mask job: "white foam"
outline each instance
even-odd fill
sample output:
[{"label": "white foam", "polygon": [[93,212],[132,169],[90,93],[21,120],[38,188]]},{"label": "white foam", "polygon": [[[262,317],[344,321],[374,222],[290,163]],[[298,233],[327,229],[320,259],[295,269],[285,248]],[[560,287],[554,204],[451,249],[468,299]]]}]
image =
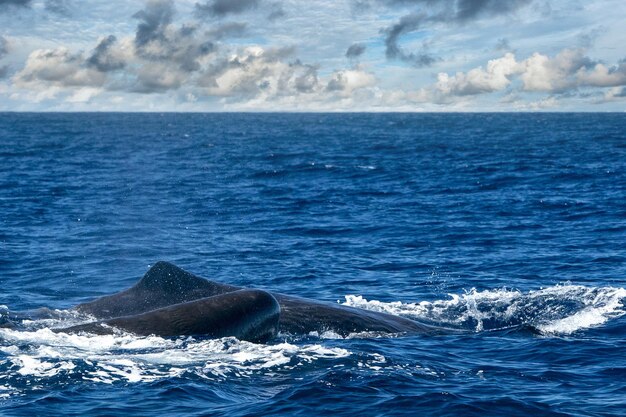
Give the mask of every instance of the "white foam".
[{"label": "white foam", "polygon": [[329,348],[316,344],[297,345],[286,343],[263,345],[240,341],[234,338],[227,338],[211,340],[197,340],[192,338],[168,339],[157,337],[139,337],[131,334],[107,335],[73,334],[55,333],[47,328],[30,331],[20,331],[9,329],[0,329],[0,340],[4,346],[0,348],[7,357],[5,378],[34,378],[40,383],[50,378],[76,374],[84,380],[109,384],[120,381],[132,383],[153,381],[157,379],[180,376],[188,372],[207,378],[223,377],[228,374],[245,377],[256,373],[271,372],[295,368],[321,359],[332,360],[349,356],[351,352],[340,348]]},{"label": "white foam", "polygon": [[343,339],[368,339],[385,337],[386,338],[398,336],[400,334],[392,334],[384,332],[376,331],[372,331],[354,332],[347,334],[349,335],[344,336],[332,330],[327,330],[322,332],[314,331],[308,333],[308,337],[314,337],[322,339],[334,340]]},{"label": "white foam", "polygon": [[528,324],[545,334],[563,335],[603,324],[610,319],[626,314],[626,310],[623,302],[626,298],[626,288],[603,287],[599,288],[574,285],[560,285],[525,293],[517,290],[503,289],[480,291],[473,289],[463,294],[449,294],[450,299],[416,303],[370,301],[358,295],[347,295],[343,304],[354,307],[397,315],[432,323],[441,326],[449,326],[457,328],[471,328],[475,331],[492,330]]}]

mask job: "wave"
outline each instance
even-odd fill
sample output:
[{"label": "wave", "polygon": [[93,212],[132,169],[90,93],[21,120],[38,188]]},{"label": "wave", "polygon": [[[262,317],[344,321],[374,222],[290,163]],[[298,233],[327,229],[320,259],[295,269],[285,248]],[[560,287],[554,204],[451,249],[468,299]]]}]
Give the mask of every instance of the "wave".
[{"label": "wave", "polygon": [[[46,311],[47,317],[23,322],[20,329],[0,328],[0,399],[48,386],[83,382],[104,384],[150,382],[166,378],[191,377],[218,381],[233,376],[246,378],[257,375],[275,375],[282,372],[307,371],[308,366],[334,367],[345,357],[363,362],[365,368],[375,371],[389,365],[381,355],[352,352],[327,340],[344,338],[330,331],[292,340],[286,336],[279,336],[280,343],[263,345],[227,338],[211,340],[191,338],[166,339],[154,336],[142,337],[123,332],[112,335],[54,333],[50,328],[65,326],[85,318],[61,311]],[[589,287],[574,285],[559,285],[529,292],[507,289],[478,291],[473,289],[463,294],[451,294],[449,299],[411,303],[367,300],[357,295],[346,295],[344,305],[388,313],[455,330],[478,332],[531,328],[544,335],[566,335],[603,324],[626,314],[626,288]],[[351,335],[347,338],[374,338],[384,336],[373,332]],[[8,309],[0,305],[0,316],[10,316]]]},{"label": "wave", "polygon": [[538,290],[523,292],[517,290],[503,289],[480,291],[473,289],[463,294],[449,294],[450,299],[430,301],[423,301],[418,303],[386,302],[366,299],[358,295],[346,295],[343,304],[349,306],[401,316],[442,327],[479,332],[502,330],[514,328],[531,328],[544,335],[565,335],[604,324],[609,320],[626,314],[624,303],[626,299],[626,289],[609,287],[588,287],[577,285],[559,285]]},{"label": "wave", "polygon": [[154,336],[140,337],[132,334],[100,335],[55,333],[47,328],[30,331],[6,329],[0,330],[0,399],[19,394],[24,391],[73,382],[118,383],[150,382],[164,378],[197,377],[204,379],[220,380],[229,376],[248,377],[257,374],[273,374],[305,367],[317,361],[340,359],[351,355],[350,351],[336,347],[326,347],[319,344],[309,344],[297,345],[285,342],[271,345],[261,345],[230,338],[202,340],[192,338],[166,339]]}]

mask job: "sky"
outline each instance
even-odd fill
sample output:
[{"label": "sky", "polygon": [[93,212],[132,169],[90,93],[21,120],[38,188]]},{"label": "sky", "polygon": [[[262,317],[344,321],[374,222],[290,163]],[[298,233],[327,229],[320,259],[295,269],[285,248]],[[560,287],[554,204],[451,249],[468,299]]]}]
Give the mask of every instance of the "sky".
[{"label": "sky", "polygon": [[626,111],[626,0],[609,0],[200,0],[95,1],[91,0],[0,0],[0,111],[321,111],[426,112],[451,111]]}]

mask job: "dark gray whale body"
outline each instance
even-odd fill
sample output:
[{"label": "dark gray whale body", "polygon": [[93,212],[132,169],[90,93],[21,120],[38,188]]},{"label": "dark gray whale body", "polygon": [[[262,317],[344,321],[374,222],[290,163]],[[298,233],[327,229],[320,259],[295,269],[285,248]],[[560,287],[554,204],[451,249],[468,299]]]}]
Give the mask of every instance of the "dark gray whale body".
[{"label": "dark gray whale body", "polygon": [[187,272],[170,263],[161,261],[152,266],[136,285],[127,290],[73,307],[76,311],[92,315],[100,321],[63,329],[56,331],[71,332],[86,331],[98,333],[109,333],[118,328],[142,335],[154,334],[165,337],[184,335],[199,335],[209,337],[234,336],[242,340],[265,342],[280,332],[292,334],[306,334],[331,330],[343,336],[356,332],[405,333],[417,333],[434,332],[434,328],[402,317],[281,294],[252,289],[246,289],[210,281]]}]

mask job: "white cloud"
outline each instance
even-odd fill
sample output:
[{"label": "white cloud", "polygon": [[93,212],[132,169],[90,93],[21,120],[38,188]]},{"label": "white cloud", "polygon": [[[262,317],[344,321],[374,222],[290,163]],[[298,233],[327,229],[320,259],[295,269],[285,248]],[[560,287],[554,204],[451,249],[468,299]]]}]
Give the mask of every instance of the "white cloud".
[{"label": "white cloud", "polygon": [[[579,109],[602,101],[604,108],[621,110],[626,99],[626,64],[618,61],[626,56],[623,46],[616,41],[626,34],[623,23],[626,10],[621,0],[576,3],[576,7],[564,0],[550,1],[550,10],[545,12],[533,7],[516,8],[516,13],[481,13],[479,19],[468,20],[440,19],[435,11],[430,22],[419,21],[415,29],[403,31],[396,46],[408,54],[426,52],[438,58],[429,69],[417,69],[401,61],[386,59],[385,30],[419,9],[430,13],[448,5],[457,7],[455,0],[438,3],[428,10],[431,0],[374,0],[371,8],[354,9],[354,2],[318,1],[315,7],[308,7],[300,0],[280,0],[281,14],[268,21],[269,5],[279,4],[274,0],[263,1],[243,14],[232,14],[225,20],[217,16],[201,19],[194,15],[196,0],[135,2],[70,2],[73,13],[63,16],[46,12],[43,0],[36,0],[30,10],[16,15],[0,15],[1,36],[9,42],[0,48],[0,82],[5,84],[0,96],[0,109],[51,109],[69,103],[66,108],[106,108],[116,96],[115,108],[140,110],[145,105],[171,109],[220,110],[225,108],[322,110],[343,109],[381,110],[448,109],[515,109],[518,105],[538,108],[575,101]],[[345,55],[346,49],[356,43],[366,48],[356,67]],[[495,2],[470,2],[477,7],[501,7]],[[501,42],[500,53],[493,50],[497,40],[505,38],[511,43]],[[515,101],[502,101],[503,96],[515,97]],[[546,4],[541,0],[533,0],[533,4]]]},{"label": "white cloud", "polygon": [[502,58],[490,60],[487,64],[486,69],[479,67],[471,70],[466,73],[458,72],[454,76],[450,76],[446,73],[439,73],[437,78],[436,88],[441,94],[448,95],[470,95],[493,92],[502,90],[511,84],[510,76],[519,73],[522,67],[516,62],[515,57],[512,53],[506,53]]},{"label": "white cloud", "polygon": [[64,47],[56,49],[35,50],[29,56],[25,66],[22,70],[15,75],[14,80],[15,84],[22,87],[39,89],[50,85],[59,87],[66,86],[100,86],[104,83],[106,78],[104,74],[96,70],[88,68],[83,65],[84,58],[79,54],[74,54]]},{"label": "white cloud", "polygon": [[374,75],[361,69],[351,69],[336,71],[330,76],[330,79],[327,84],[327,90],[332,91],[337,91],[342,96],[349,96],[355,91],[364,88],[376,86],[376,79]]},{"label": "white cloud", "polygon": [[525,68],[521,76],[522,81],[524,86],[524,90],[529,91],[560,92],[579,86],[573,75],[591,64],[591,60],[585,56],[583,49],[565,49],[558,54],[553,58],[537,53],[534,54],[529,58],[523,62]]},{"label": "white cloud", "polygon": [[102,90],[98,88],[84,87],[86,88],[81,88],[73,93],[73,94],[65,100],[70,103],[86,103],[90,101],[94,97],[100,94]]},{"label": "white cloud", "polygon": [[488,61],[486,68],[478,67],[465,72],[458,72],[454,75],[443,73],[438,74],[437,81],[430,89],[441,96],[446,97],[477,95],[502,91],[512,86],[518,78],[520,82],[518,90],[529,92],[562,93],[569,92],[588,87],[613,87],[626,85],[626,64],[622,63],[610,68],[603,64],[597,63],[585,55],[585,51],[581,49],[564,49],[553,57],[536,52],[526,59],[518,62],[512,53],[507,53],[501,58]]},{"label": "white cloud", "polygon": [[618,65],[610,68],[601,63],[595,65],[592,70],[581,69],[576,75],[579,84],[597,87],[613,87],[626,85],[626,63],[623,62]]}]

